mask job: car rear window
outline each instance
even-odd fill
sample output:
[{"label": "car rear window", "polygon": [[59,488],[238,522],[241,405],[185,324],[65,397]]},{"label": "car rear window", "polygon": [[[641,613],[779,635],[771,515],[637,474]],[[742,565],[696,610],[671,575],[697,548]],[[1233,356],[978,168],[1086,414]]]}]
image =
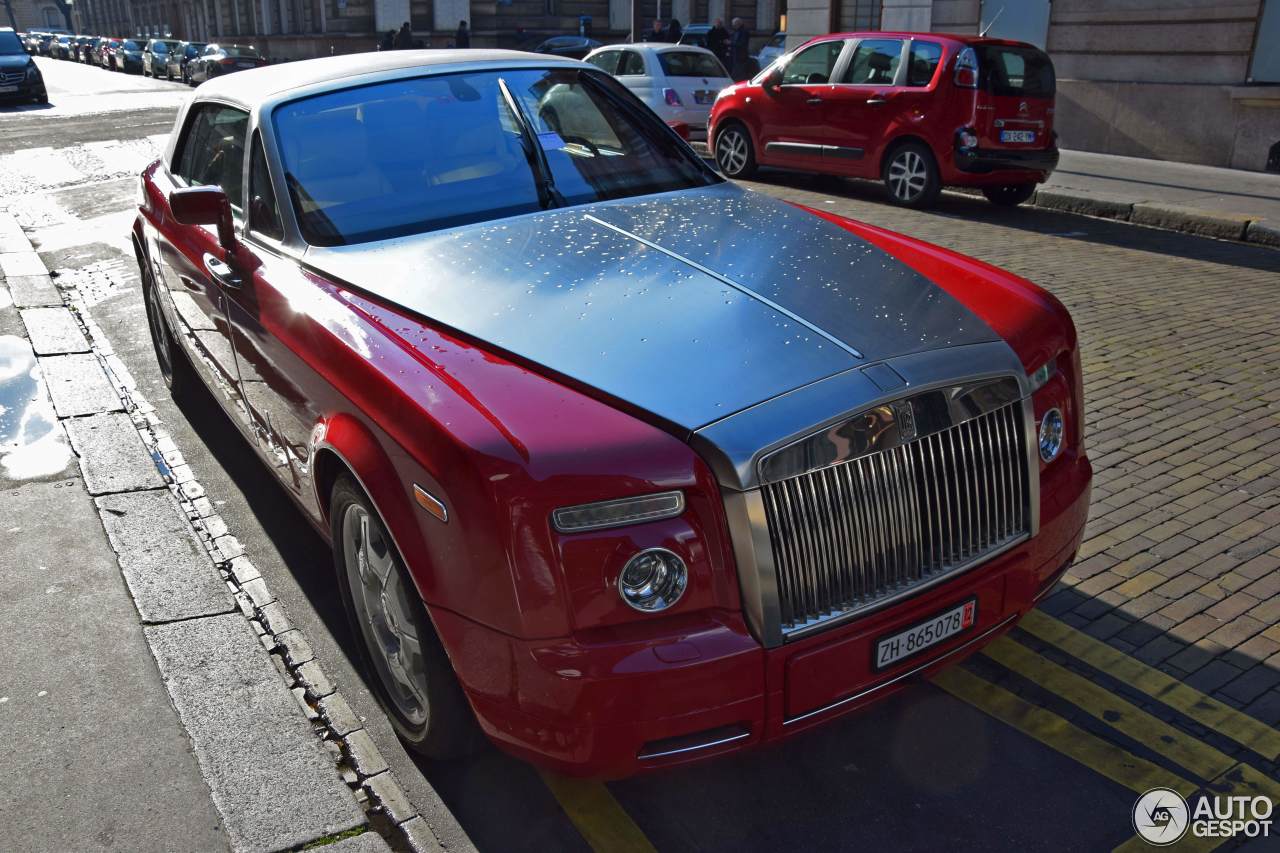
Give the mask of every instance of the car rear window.
[{"label": "car rear window", "polygon": [[[422,77],[341,90],[284,104],[272,113],[288,191],[305,240],[312,245],[337,245],[367,242],[532,212],[547,208],[703,186],[718,180],[678,138],[613,80],[595,71],[574,69],[514,69]],[[500,79],[529,125],[528,134],[503,94]]]},{"label": "car rear window", "polygon": [[15,54],[19,54],[25,52],[21,43],[15,34],[9,31],[0,32],[0,55]]},{"label": "car rear window", "polygon": [[981,87],[989,93],[1000,96],[1051,98],[1055,92],[1055,75],[1051,60],[1045,53],[1033,47],[1020,47],[996,45],[982,45],[977,47]]},{"label": "car rear window", "polygon": [[256,48],[250,47],[230,46],[222,49],[227,56],[237,58],[260,58],[260,55]]},{"label": "car rear window", "polygon": [[123,49],[128,50],[141,50],[141,46],[136,42],[131,40],[127,40],[122,43]]},{"label": "car rear window", "polygon": [[671,77],[712,77],[727,78],[729,75],[720,62],[714,55],[697,51],[666,51],[658,54],[660,64],[666,76]]}]

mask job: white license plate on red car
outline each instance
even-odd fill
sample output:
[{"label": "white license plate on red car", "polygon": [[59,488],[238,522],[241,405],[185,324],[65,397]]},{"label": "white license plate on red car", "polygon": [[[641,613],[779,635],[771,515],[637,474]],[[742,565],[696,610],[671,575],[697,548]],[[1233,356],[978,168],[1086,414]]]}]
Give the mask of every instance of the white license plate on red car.
[{"label": "white license plate on red car", "polygon": [[1004,143],[1034,143],[1036,135],[1034,131],[1022,130],[1006,130],[1000,132],[1000,141]]},{"label": "white license plate on red car", "polygon": [[874,669],[880,670],[921,652],[971,628],[976,624],[976,598],[965,602],[906,629],[880,639],[875,643]]}]

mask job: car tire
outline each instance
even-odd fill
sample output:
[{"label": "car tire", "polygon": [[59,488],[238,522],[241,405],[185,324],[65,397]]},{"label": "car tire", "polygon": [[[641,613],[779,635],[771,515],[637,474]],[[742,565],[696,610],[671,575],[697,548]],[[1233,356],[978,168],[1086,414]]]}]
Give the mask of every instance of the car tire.
[{"label": "car tire", "polygon": [[916,208],[930,207],[935,203],[942,187],[938,166],[929,147],[921,142],[908,141],[893,148],[885,158],[882,173],[882,178],[891,202],[900,206]]},{"label": "car tire", "polygon": [[344,473],[334,483],[329,508],[337,584],[374,692],[402,740],[414,752],[432,759],[456,758],[473,753],[485,740],[414,584],[379,514],[354,478]]},{"label": "car tire", "polygon": [[757,168],[754,147],[749,130],[740,122],[735,121],[727,124],[716,133],[714,150],[716,163],[728,178],[747,178],[753,175]]},{"label": "car tire", "polygon": [[145,264],[141,264],[141,273],[144,304],[151,338],[161,375],[173,399],[180,400],[189,394],[195,388],[197,380],[192,366],[186,354],[175,340],[160,303],[159,291]]},{"label": "car tire", "polygon": [[1031,183],[983,187],[982,192],[990,202],[996,205],[1006,207],[1015,207],[1029,200],[1035,194],[1037,184]]}]

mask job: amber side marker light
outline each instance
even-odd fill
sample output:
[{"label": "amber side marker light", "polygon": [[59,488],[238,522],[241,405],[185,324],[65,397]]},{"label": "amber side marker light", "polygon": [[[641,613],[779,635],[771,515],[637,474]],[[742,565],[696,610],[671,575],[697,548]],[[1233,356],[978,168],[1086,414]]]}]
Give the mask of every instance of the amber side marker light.
[{"label": "amber side marker light", "polygon": [[420,506],[443,523],[448,523],[448,513],[444,503],[415,483],[413,489],[415,499]]},{"label": "amber side marker light", "polygon": [[562,533],[577,533],[646,522],[674,517],[683,513],[686,505],[681,491],[672,491],[656,494],[597,502],[556,509],[552,514],[552,523],[556,530]]}]

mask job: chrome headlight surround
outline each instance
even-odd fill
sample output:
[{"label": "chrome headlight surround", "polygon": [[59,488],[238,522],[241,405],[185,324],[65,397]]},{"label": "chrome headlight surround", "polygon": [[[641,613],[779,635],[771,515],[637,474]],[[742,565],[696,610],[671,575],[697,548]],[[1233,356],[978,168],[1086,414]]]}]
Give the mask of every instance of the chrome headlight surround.
[{"label": "chrome headlight surround", "polygon": [[684,562],[678,555],[664,548],[647,548],[630,558],[619,575],[617,583],[619,594],[627,605],[640,612],[653,613],[668,609],[679,601],[688,585],[688,570]]},{"label": "chrome headlight surround", "polygon": [[556,509],[552,514],[552,525],[560,533],[578,533],[642,523],[680,516],[685,511],[685,501],[682,491],[675,491],[589,503]]},{"label": "chrome headlight surround", "polygon": [[1041,460],[1047,464],[1051,462],[1060,454],[1064,441],[1065,429],[1064,420],[1061,412],[1057,407],[1047,410],[1039,421],[1038,440],[1039,453]]}]

